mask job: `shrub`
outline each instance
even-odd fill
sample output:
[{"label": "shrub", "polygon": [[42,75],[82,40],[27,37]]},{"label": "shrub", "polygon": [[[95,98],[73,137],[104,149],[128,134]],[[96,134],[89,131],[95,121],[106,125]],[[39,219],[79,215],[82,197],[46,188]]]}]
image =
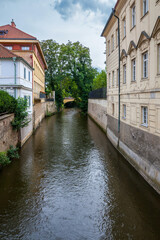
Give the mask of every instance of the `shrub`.
[{"label": "shrub", "polygon": [[19,130],[19,129],[24,127],[27,126],[30,121],[30,119],[28,119],[27,104],[27,100],[22,98],[18,98],[17,101],[17,103],[15,111],[14,110],[15,116],[13,122],[12,120],[12,125],[14,129]]},{"label": "shrub", "polygon": [[10,162],[10,160],[6,153],[7,152],[0,152],[0,164],[1,166],[5,166],[9,164]]},{"label": "shrub", "polygon": [[19,148],[15,148],[11,145],[9,150],[7,152],[7,157],[11,160],[15,158],[19,158],[18,149]]},{"label": "shrub", "polygon": [[9,95],[7,92],[0,90],[0,113],[8,112],[9,113],[13,113],[15,111],[17,103],[15,98]]}]

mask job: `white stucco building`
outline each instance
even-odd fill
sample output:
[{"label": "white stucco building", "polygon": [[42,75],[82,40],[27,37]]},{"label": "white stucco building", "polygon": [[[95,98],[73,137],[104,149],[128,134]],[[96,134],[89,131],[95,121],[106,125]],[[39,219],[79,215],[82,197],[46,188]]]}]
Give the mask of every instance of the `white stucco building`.
[{"label": "white stucco building", "polygon": [[28,103],[28,110],[29,114],[32,114],[33,109],[32,102],[32,87],[33,83],[32,82],[32,75],[33,69],[23,58],[18,56],[7,49],[4,46],[0,45],[0,89],[6,91],[11,95],[17,99],[19,97],[26,98]]}]

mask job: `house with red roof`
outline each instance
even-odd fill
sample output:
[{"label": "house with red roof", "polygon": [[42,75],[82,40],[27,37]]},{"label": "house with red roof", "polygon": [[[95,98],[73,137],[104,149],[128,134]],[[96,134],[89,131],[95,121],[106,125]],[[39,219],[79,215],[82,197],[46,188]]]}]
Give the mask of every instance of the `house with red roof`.
[{"label": "house with red roof", "polygon": [[32,87],[33,83],[32,78],[33,69],[31,65],[24,59],[11,51],[7,49],[2,45],[0,43],[0,90],[6,91],[12,96],[16,98],[21,97],[27,99],[28,105],[28,110],[29,114],[32,114]]},{"label": "house with red roof", "polygon": [[47,69],[47,64],[44,57],[40,44],[36,37],[30,35],[22,31],[16,27],[16,25],[13,20],[12,20],[11,24],[0,26],[0,43],[14,54],[18,55],[18,56],[23,58],[34,70],[32,73],[33,74],[32,79],[33,77],[33,97],[34,103],[39,102],[41,102],[43,97],[45,97],[45,69]]}]

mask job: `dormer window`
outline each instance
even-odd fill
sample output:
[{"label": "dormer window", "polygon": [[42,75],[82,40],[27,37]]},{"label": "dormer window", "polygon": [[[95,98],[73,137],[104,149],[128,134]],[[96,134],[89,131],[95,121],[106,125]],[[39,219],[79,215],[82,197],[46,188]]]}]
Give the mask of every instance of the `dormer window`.
[{"label": "dormer window", "polygon": [[28,46],[22,46],[21,49],[27,51],[25,50],[30,50],[30,47]]}]

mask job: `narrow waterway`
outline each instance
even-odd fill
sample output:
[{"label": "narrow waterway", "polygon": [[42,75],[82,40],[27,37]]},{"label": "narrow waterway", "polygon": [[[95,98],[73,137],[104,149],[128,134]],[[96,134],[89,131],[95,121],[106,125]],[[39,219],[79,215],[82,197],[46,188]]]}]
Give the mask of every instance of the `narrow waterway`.
[{"label": "narrow waterway", "polygon": [[113,147],[107,139],[105,135],[89,118],[81,116],[75,109],[71,109],[44,120],[39,128],[23,147],[21,151],[21,158],[15,161],[9,166],[3,169],[0,173],[0,240],[96,240],[106,240],[110,239],[123,240],[128,239],[143,240],[151,240],[160,239],[160,198]]}]

